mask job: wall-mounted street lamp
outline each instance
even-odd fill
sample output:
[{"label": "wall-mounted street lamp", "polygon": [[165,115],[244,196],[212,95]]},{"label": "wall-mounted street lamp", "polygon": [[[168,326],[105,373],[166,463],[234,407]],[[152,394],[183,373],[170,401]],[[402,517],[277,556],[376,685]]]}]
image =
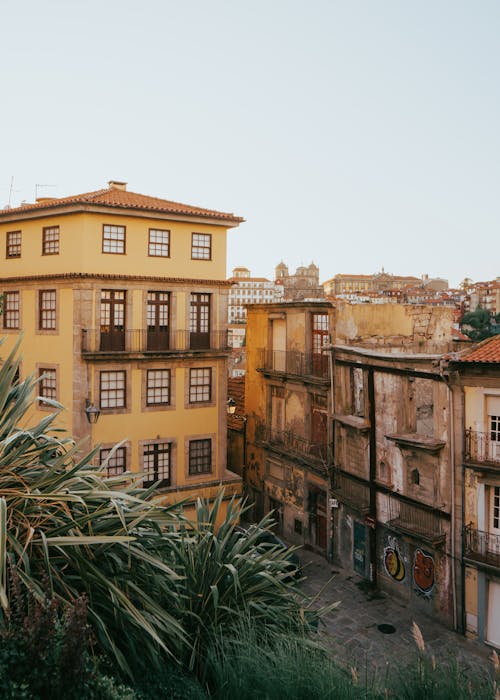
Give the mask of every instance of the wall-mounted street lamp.
[{"label": "wall-mounted street lamp", "polygon": [[90,424],[94,424],[98,421],[101,411],[95,405],[91,403],[89,399],[86,399],[86,402],[84,412],[89,423]]}]

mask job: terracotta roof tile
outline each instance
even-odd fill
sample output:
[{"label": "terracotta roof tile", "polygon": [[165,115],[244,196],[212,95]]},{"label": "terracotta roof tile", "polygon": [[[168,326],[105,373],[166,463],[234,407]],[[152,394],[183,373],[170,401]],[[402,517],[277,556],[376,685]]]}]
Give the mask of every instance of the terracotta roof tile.
[{"label": "terracotta roof tile", "polygon": [[245,220],[232,214],[198,207],[162,199],[115,188],[109,188],[92,192],[60,198],[45,199],[33,204],[27,204],[14,208],[0,210],[0,218],[20,214],[63,207],[70,205],[88,205],[105,206],[115,208],[163,212],[177,215],[196,216],[204,218],[212,218],[239,223]]},{"label": "terracotta roof tile", "polygon": [[490,338],[486,339],[473,349],[460,356],[460,362],[481,363],[500,363],[500,334]]},{"label": "terracotta roof tile", "polygon": [[[228,398],[233,398],[236,403],[236,408],[235,413],[239,415],[245,415],[245,377],[228,377]],[[242,428],[242,422],[241,420],[228,415],[228,428],[239,430]]]}]

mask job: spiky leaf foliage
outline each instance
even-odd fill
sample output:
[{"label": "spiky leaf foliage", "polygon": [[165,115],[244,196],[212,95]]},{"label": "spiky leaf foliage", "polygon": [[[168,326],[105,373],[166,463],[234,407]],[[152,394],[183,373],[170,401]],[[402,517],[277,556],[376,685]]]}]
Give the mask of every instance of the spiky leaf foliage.
[{"label": "spiky leaf foliage", "polygon": [[162,653],[179,656],[186,639],[182,626],[169,611],[180,608],[179,594],[174,585],[180,576],[167,564],[169,541],[163,534],[180,520],[173,508],[160,506],[149,499],[150,493],[137,487],[127,476],[107,480],[98,467],[92,465],[93,453],[81,456],[78,446],[69,438],[61,437],[52,429],[59,407],[35,425],[26,427],[26,418],[32,403],[36,385],[34,376],[16,383],[16,347],[0,368],[0,604],[5,615],[9,608],[8,571],[14,566],[22,583],[41,602],[48,596],[71,605],[84,594],[88,602],[88,617],[102,650],[116,661],[124,671],[130,672],[130,661],[138,656],[149,664],[159,663]]},{"label": "spiky leaf foliage", "polygon": [[[175,568],[183,577],[175,584],[184,607],[178,612],[191,641],[191,650],[187,665],[202,678],[205,674],[206,658],[215,638],[221,633],[232,633],[248,619],[268,630],[306,633],[311,621],[327,610],[311,611],[309,599],[296,588],[290,575],[290,562],[286,551],[278,546],[261,546],[258,542],[263,531],[272,529],[274,522],[269,514],[248,533],[242,533],[238,525],[242,509],[242,503],[233,498],[227,506],[227,514],[218,526],[224,492],[220,492],[212,505],[199,499],[196,508],[196,521],[192,524],[183,526],[172,538],[172,557],[176,560]],[[336,602],[327,609],[336,607]]]}]

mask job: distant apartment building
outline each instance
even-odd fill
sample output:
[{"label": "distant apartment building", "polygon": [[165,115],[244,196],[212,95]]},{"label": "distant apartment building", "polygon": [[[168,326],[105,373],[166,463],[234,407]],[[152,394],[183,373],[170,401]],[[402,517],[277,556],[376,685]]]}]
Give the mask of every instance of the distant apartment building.
[{"label": "distant apartment building", "polygon": [[464,308],[465,311],[474,311],[479,307],[488,310],[493,317],[500,312],[500,277],[497,277],[495,280],[472,283],[468,289],[465,299]]},{"label": "distant apartment building", "polygon": [[283,287],[266,278],[258,277],[252,277],[249,269],[245,267],[238,267],[233,269],[233,273],[228,282],[232,285],[229,292],[228,313],[228,321],[232,330],[232,324],[245,323],[246,319],[246,304],[273,303],[283,300]]},{"label": "distant apartment building", "polygon": [[391,291],[403,290],[407,288],[419,288],[424,289],[428,292],[439,292],[448,288],[448,281],[440,278],[431,279],[425,274],[421,278],[409,276],[399,276],[388,273],[382,268],[381,272],[370,275],[360,275],[338,274],[323,283],[324,292],[327,297],[332,297],[352,294],[375,293],[379,294]]},{"label": "distant apartment building", "polygon": [[0,211],[0,244],[4,252],[0,272],[3,299],[2,332],[6,339],[0,351],[3,358],[23,333],[21,376],[40,376],[39,398],[34,407],[34,418],[40,420],[53,410],[47,400],[57,399],[65,408],[57,422],[90,450],[98,445],[96,460],[111,475],[129,471],[140,475],[145,486],[156,484],[166,501],[185,499],[192,503],[198,495],[212,496],[221,483],[226,486],[226,496],[242,491],[240,478],[226,470],[227,322],[228,283],[226,279],[226,232],[243,221],[232,214],[186,205],[128,191],[126,183],[113,181],[104,189],[62,198],[42,198],[35,203]]}]

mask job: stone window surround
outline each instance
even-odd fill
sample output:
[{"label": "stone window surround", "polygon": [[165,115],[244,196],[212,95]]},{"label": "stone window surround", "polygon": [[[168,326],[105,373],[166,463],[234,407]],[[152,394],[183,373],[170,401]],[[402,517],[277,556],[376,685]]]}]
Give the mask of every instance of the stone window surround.
[{"label": "stone window surround", "polygon": [[[207,362],[198,361],[185,368],[184,375],[184,408],[189,409],[216,407],[216,399],[217,393],[216,389],[217,373],[218,366],[215,364],[207,364]],[[211,380],[210,401],[190,402],[190,369],[211,369]]]},{"label": "stone window surround", "polygon": [[[217,437],[216,433],[206,433],[200,434],[190,435],[185,438],[184,447],[184,471],[185,483],[192,483],[197,481],[212,480],[216,474],[216,446]],[[191,441],[199,440],[203,440],[206,439],[211,439],[211,472],[191,474],[189,472],[189,446]]]},{"label": "stone window surround", "polygon": [[178,447],[177,436],[165,437],[161,437],[157,436],[156,438],[144,439],[138,441],[138,457],[139,471],[142,476],[144,473],[144,450],[145,446],[150,445],[166,443],[170,443],[170,485],[163,488],[170,489],[177,486]]},{"label": "stone window surround", "polygon": [[[39,378],[42,370],[55,370],[55,379],[56,391],[55,400],[60,402],[60,364],[58,363],[41,362],[35,364],[36,377]],[[54,406],[46,405],[38,399],[37,404],[37,409],[46,412],[55,412]],[[36,390],[39,395],[39,383]]]},{"label": "stone window surround", "polygon": [[[176,409],[176,367],[169,363],[169,366],[159,366],[157,362],[142,368],[141,375],[141,412],[171,411]],[[170,370],[170,375],[169,404],[147,404],[147,374],[148,370]]]},{"label": "stone window surround", "polygon": [[5,308],[2,317],[2,333],[13,333],[18,334],[20,330],[23,326],[22,315],[22,309],[23,295],[21,290],[15,289],[8,289],[3,291],[3,294],[12,293],[18,293],[19,307],[18,315],[19,317],[19,322],[18,326],[9,328],[5,326],[5,318],[6,320],[5,312]]},{"label": "stone window surround", "polygon": [[[115,415],[129,413],[131,412],[132,398],[132,365],[129,363],[124,364],[120,363],[107,363],[103,366],[99,366],[94,373],[93,387],[94,391],[93,394],[97,399],[97,404],[101,411],[101,415]],[[100,380],[101,372],[116,372],[118,371],[125,371],[125,399],[126,403],[125,407],[115,408],[100,408]]]},{"label": "stone window surround", "polygon": [[[130,441],[126,441],[119,446],[125,448],[125,471],[130,471],[131,467],[131,454],[132,454]],[[100,449],[96,456],[96,464],[99,465],[100,463],[100,450],[112,449],[118,444],[115,442],[106,442],[99,445]]]},{"label": "stone window surround", "polygon": [[[55,288],[40,288],[36,290],[35,299],[35,333],[38,335],[59,335],[60,308],[59,299],[59,290]],[[42,292],[55,292],[55,328],[41,328],[41,308],[40,301]]]}]

